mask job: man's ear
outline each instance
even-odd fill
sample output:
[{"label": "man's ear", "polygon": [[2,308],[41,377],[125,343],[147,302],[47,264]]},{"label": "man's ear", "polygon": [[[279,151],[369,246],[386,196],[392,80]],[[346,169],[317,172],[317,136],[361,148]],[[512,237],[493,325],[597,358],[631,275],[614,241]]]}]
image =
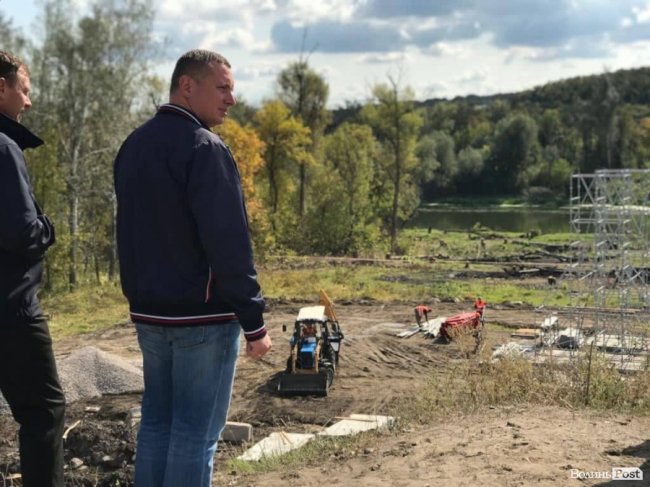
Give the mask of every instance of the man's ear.
[{"label": "man's ear", "polygon": [[192,91],[193,91],[195,82],[190,76],[186,75],[182,75],[179,79],[179,84],[178,89],[179,93],[185,97],[191,95]]},{"label": "man's ear", "polygon": [[0,77],[0,98],[3,98],[4,96],[5,91],[8,85],[7,82],[6,78],[2,77]]}]

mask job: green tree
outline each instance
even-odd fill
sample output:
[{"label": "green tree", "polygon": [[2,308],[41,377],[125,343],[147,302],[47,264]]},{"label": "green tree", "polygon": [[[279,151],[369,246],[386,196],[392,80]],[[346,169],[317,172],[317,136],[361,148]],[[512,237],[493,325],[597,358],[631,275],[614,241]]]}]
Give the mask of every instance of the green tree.
[{"label": "green tree", "polygon": [[492,178],[492,189],[507,194],[516,194],[527,187],[531,177],[531,171],[539,161],[540,151],[536,123],[528,114],[518,113],[507,117],[497,124],[494,145],[489,162],[489,168]]},{"label": "green tree", "polygon": [[429,197],[438,196],[452,192],[454,179],[457,173],[457,166],[454,140],[452,136],[444,132],[436,131],[421,138],[418,142],[416,148],[416,152],[420,161],[420,170],[422,175],[419,181],[431,181],[425,186],[425,190]]},{"label": "green tree", "polygon": [[374,163],[376,155],[376,141],[369,126],[344,123],[333,133],[325,138],[325,163],[318,173],[319,190],[315,192],[313,206],[307,211],[305,225],[309,234],[308,239],[309,249],[313,252],[333,254],[357,253],[371,245],[375,236],[372,229],[377,227],[376,223],[377,217],[371,197],[371,187],[374,176]]},{"label": "green tree", "polygon": [[632,169],[643,168],[650,163],[650,145],[645,138],[644,127],[642,120],[637,120],[635,116],[635,111],[631,106],[627,105],[620,108],[618,114],[616,132],[618,136],[614,150],[621,168],[628,168]]},{"label": "green tree", "polygon": [[300,120],[292,116],[288,108],[280,100],[273,100],[265,103],[255,115],[255,127],[259,137],[264,144],[264,176],[266,180],[265,204],[268,210],[272,228],[275,235],[279,237],[281,242],[291,242],[291,229],[295,229],[295,212],[290,211],[291,202],[295,194],[294,176],[296,168],[302,165],[311,163],[312,157],[308,150],[311,142],[310,131]]},{"label": "green tree", "polygon": [[472,195],[485,193],[485,184],[483,178],[483,173],[485,165],[486,153],[485,148],[483,150],[471,147],[467,147],[458,152],[456,159],[457,163],[456,185],[458,193]]},{"label": "green tree", "polygon": [[234,106],[230,108],[228,114],[229,118],[235,121],[242,126],[251,125],[254,123],[254,119],[257,109],[246,101],[243,95],[236,95],[237,102]]},{"label": "green tree", "polygon": [[378,172],[380,178],[379,190],[383,191],[385,187],[389,186],[387,194],[391,194],[391,199],[389,217],[390,247],[392,254],[396,251],[398,223],[407,216],[419,205],[417,182],[414,177],[418,161],[414,151],[422,121],[422,116],[415,111],[413,102],[414,94],[410,88],[402,88],[397,80],[389,75],[389,84],[377,84],[372,91],[372,101],[362,109],[363,117],[372,128],[382,146],[383,156],[378,159],[382,166]]},{"label": "green tree", "polygon": [[[325,127],[330,119],[330,115],[326,108],[329,92],[329,86],[322,76],[309,67],[307,60],[301,57],[299,60],[290,64],[279,73],[277,81],[278,85],[278,97],[290,110],[292,115],[301,120],[304,125],[310,129],[312,140],[309,150],[314,161],[318,160],[318,147]],[[307,167],[304,163],[299,168],[299,185],[298,212],[300,219],[304,215],[306,206],[307,176]]]},{"label": "green tree", "polygon": [[[70,287],[77,286],[80,262],[88,269],[93,268],[98,279],[100,266],[105,262],[110,276],[115,278],[116,268],[114,233],[115,205],[112,188],[112,160],[125,136],[137,122],[137,109],[143,105],[147,76],[147,60],[153,46],[151,39],[153,13],[148,0],[99,0],[91,6],[90,13],[77,21],[71,12],[75,11],[70,0],[51,0],[44,4],[43,25],[44,37],[43,46],[35,50],[32,64],[33,80],[36,90],[32,120],[39,132],[50,134],[47,151],[54,151],[54,156],[48,155],[46,159],[59,161],[66,185],[63,195],[67,206],[65,214],[69,239],[60,239],[68,244],[68,282]],[[59,236],[64,226],[59,223]]]}]

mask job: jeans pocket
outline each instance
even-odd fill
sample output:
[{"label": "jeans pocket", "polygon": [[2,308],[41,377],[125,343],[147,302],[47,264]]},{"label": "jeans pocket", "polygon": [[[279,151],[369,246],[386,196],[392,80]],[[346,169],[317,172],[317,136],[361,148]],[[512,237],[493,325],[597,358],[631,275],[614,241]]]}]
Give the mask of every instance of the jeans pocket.
[{"label": "jeans pocket", "polygon": [[207,333],[206,326],[194,326],[190,327],[178,328],[173,330],[174,341],[177,349],[187,349],[204,344],[207,340]]}]

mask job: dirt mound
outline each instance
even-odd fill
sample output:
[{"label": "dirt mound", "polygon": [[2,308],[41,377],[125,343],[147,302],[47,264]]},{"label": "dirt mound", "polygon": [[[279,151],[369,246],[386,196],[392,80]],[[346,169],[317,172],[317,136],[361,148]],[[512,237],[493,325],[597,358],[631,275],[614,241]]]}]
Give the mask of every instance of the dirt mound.
[{"label": "dirt mound", "polygon": [[[136,366],[134,361],[112,354],[107,353],[93,346],[87,346],[73,352],[69,356],[57,361],[57,367],[67,403],[109,395],[139,392],[143,391],[143,373],[141,367]],[[9,413],[9,407],[0,395],[0,413]]]},{"label": "dirt mound", "polygon": [[58,368],[60,377],[65,393],[68,402],[97,397],[108,394],[120,394],[138,392],[143,391],[143,374],[142,369],[129,360],[119,356],[107,353],[93,346],[87,346],[73,353],[58,363]]}]

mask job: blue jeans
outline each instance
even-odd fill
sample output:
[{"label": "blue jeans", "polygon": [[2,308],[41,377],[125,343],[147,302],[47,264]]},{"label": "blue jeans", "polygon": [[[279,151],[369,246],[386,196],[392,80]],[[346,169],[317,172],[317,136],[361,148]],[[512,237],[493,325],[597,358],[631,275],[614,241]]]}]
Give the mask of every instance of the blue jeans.
[{"label": "blue jeans", "polygon": [[138,435],[135,466],[135,486],[140,487],[210,487],[214,458],[219,437],[226,422],[239,348],[240,326],[238,320],[223,324],[176,328],[140,324],[136,324],[138,340],[143,355],[145,387],[142,404],[142,419]]}]

